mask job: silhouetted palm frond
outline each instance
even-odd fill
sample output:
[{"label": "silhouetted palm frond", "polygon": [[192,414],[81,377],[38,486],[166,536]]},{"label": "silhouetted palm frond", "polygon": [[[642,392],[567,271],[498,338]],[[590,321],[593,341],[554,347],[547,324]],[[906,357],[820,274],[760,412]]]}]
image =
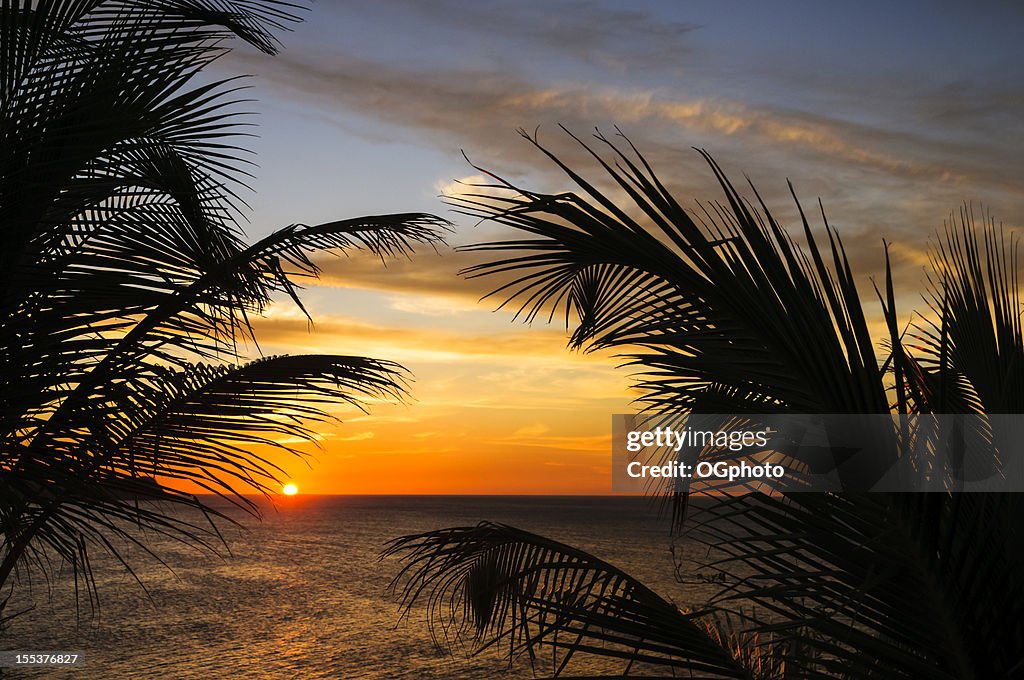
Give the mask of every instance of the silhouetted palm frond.
[{"label": "silhouetted palm frond", "polygon": [[0,319],[0,532],[0,585],[64,560],[89,581],[89,547],[103,547],[121,559],[125,542],[146,551],[146,530],[209,547],[218,540],[216,525],[197,523],[178,507],[216,517],[202,499],[179,490],[182,483],[221,495],[252,512],[256,508],[243,492],[266,492],[282,471],[266,456],[273,450],[298,453],[285,442],[314,435],[313,424],[328,417],[327,403],[367,404],[370,400],[400,398],[407,384],[404,368],[388,362],[352,356],[299,356],[249,360],[246,343],[256,344],[249,319],[282,295],[299,304],[300,282],[320,273],[312,253],[363,249],[384,258],[408,255],[416,245],[437,242],[447,223],[428,214],[406,213],[285,227],[250,245],[238,224],[247,207],[241,197],[252,163],[241,144],[248,132],[239,87],[233,79],[195,84],[195,76],[226,51],[229,38],[238,37],[268,54],[277,51],[276,33],[297,20],[298,5],[270,0],[157,0],[20,2],[0,1]]},{"label": "silhouetted palm frond", "polygon": [[365,358],[326,355],[274,356],[239,366],[195,364],[183,370],[153,365],[146,376],[120,383],[108,410],[90,409],[90,430],[104,432],[105,437],[57,437],[23,454],[20,463],[5,471],[3,526],[12,543],[9,558],[16,569],[16,555],[31,544],[33,554],[43,556],[48,550],[73,565],[82,566],[78,536],[103,536],[103,544],[118,557],[117,541],[138,545],[139,530],[150,530],[186,541],[194,538],[204,545],[218,538],[213,527],[199,528],[190,517],[130,501],[162,501],[219,516],[194,497],[174,490],[174,482],[188,482],[254,513],[258,507],[239,490],[267,492],[284,471],[259,452],[280,451],[301,455],[287,442],[316,439],[312,425],[330,418],[326,406],[345,402],[363,408],[364,399],[401,399],[405,372],[399,365]]},{"label": "silhouetted palm frond", "polygon": [[[779,499],[760,494],[719,500],[695,515],[690,536],[708,546],[710,558],[704,568],[719,569],[729,583],[713,603],[727,608],[730,602],[754,603],[759,613],[747,628],[790,638],[831,678],[1012,678],[1020,669],[1024,623],[1018,615],[1024,605],[1024,584],[1019,577],[1024,564],[1024,537],[1017,523],[1024,508],[1017,494],[806,494]],[[797,672],[793,677],[816,677]]]},{"label": "silhouetted palm frond", "polygon": [[582,194],[547,195],[519,188],[501,180],[483,193],[460,195],[449,200],[467,212],[522,231],[533,237],[471,246],[471,250],[515,254],[467,269],[468,276],[507,274],[515,279],[498,290],[529,319],[546,310],[553,314],[559,307],[579,321],[570,343],[579,348],[625,348],[627,363],[639,373],[642,400],[655,408],[689,409],[696,406],[705,412],[742,413],[777,412],[888,413],[888,404],[859,298],[841,241],[830,228],[828,250],[822,254],[805,219],[806,249],[798,247],[761,202],[755,205],[742,198],[709,155],[704,154],[725,194],[725,203],[706,203],[696,215],[683,208],[665,188],[640,154],[631,155],[597,134],[612,156],[607,162],[591,150],[629,202],[622,206],[528,137],[580,187]]},{"label": "silhouetted palm frond", "polygon": [[936,412],[969,413],[1024,413],[1024,336],[1021,329],[1021,305],[1019,285],[1019,243],[1015,235],[1007,234],[987,213],[980,229],[970,207],[965,206],[947,225],[942,238],[932,249],[930,287],[927,299],[931,314],[916,326],[913,333],[921,370],[918,374],[922,389],[930,398],[924,409]]},{"label": "silhouetted palm frond", "polygon": [[401,556],[407,562],[391,586],[400,591],[407,612],[421,599],[426,599],[433,633],[451,643],[476,639],[479,651],[492,647],[507,650],[510,660],[526,653],[533,662],[543,648],[551,651],[554,674],[561,674],[575,655],[592,655],[619,660],[624,673],[641,666],[670,668],[694,678],[781,678],[758,656],[736,654],[729,635],[669,603],[621,570],[581,550],[510,526],[485,522],[473,527],[459,527],[403,537],[392,541],[383,556]]}]

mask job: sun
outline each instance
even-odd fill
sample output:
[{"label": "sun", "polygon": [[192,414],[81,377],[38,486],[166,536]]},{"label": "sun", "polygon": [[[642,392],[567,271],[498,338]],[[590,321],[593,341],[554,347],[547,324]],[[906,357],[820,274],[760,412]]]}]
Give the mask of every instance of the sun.
[{"label": "sun", "polygon": [[292,496],[298,494],[298,487],[293,483],[288,483],[283,486],[282,491],[283,495]]}]

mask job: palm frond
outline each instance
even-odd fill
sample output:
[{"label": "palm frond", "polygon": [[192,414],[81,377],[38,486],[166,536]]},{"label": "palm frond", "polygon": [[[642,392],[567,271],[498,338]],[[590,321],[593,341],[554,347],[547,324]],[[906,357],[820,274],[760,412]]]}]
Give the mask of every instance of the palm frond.
[{"label": "palm frond", "polygon": [[459,527],[406,536],[390,542],[383,556],[400,556],[406,563],[391,586],[400,593],[405,612],[425,601],[433,634],[451,644],[475,639],[478,651],[493,647],[506,650],[510,660],[526,653],[533,662],[544,648],[551,651],[555,675],[563,673],[574,656],[595,656],[620,661],[623,674],[636,666],[651,665],[688,673],[687,678],[759,678],[778,677],[759,673],[731,651],[730,641],[692,615],[667,602],[623,571],[579,549],[505,525],[484,522],[474,527]]},{"label": "palm frond", "polygon": [[[33,335],[32,351],[37,361],[47,348],[62,356],[75,344],[94,344],[99,319],[111,322],[104,335],[108,342],[79,359],[82,380],[72,383],[67,370],[56,376],[66,397],[36,436],[54,435],[64,428],[78,426],[70,415],[87,403],[116,403],[105,391],[111,377],[147,370],[154,361],[185,365],[193,355],[206,359],[235,355],[236,341],[252,337],[249,315],[260,314],[276,292],[287,293],[301,308],[294,276],[316,277],[320,269],[307,255],[312,252],[364,247],[382,258],[409,254],[414,243],[436,243],[445,221],[425,214],[402,214],[358,218],[312,226],[294,225],[278,231],[222,261],[207,262],[203,269],[184,267],[172,250],[166,271],[177,265],[174,278],[155,279],[151,270],[133,278],[131,268],[149,269],[155,259],[146,260],[136,245],[149,239],[149,232],[141,231],[124,236],[123,251],[80,249],[80,266],[53,283],[52,298],[68,300],[66,317],[62,306],[47,316],[48,326]],[[130,307],[131,298],[117,294],[126,286],[140,288],[146,307]],[[83,305],[94,296],[103,299],[106,309],[92,317]],[[92,355],[98,351],[103,355],[96,361]]]},{"label": "palm frond", "polygon": [[[185,481],[226,499],[243,509],[256,514],[258,506],[243,493],[268,493],[285,472],[258,451],[259,447],[301,455],[283,441],[316,439],[312,425],[330,418],[326,406],[345,402],[363,408],[365,399],[402,399],[407,372],[396,364],[361,357],[305,355],[272,357],[237,366],[195,364],[186,370],[154,367],[145,381],[123,382],[117,386],[123,394],[107,412],[92,410],[90,428],[106,433],[104,438],[46,440],[41,452],[25,452],[4,470],[2,485],[5,562],[0,569],[13,569],[30,543],[35,554],[42,554],[44,545],[71,564],[81,564],[81,536],[94,543],[99,535],[138,543],[132,532],[142,529],[176,534],[181,541],[190,537],[197,526],[176,513],[124,501],[143,499],[206,512],[204,503],[167,485]],[[203,532],[194,535],[206,546]]]},{"label": "palm frond", "polygon": [[849,494],[794,494],[784,500],[757,494],[714,502],[694,516],[690,536],[707,545],[711,556],[704,568],[716,568],[727,580],[715,603],[726,608],[732,603],[754,603],[761,614],[749,622],[750,630],[792,637],[831,678],[1010,678],[1020,658],[1024,588],[1018,576],[1024,564],[1024,535],[1015,524],[1022,508],[1015,494],[960,494]]},{"label": "palm frond", "polygon": [[[319,274],[314,252],[366,249],[384,258],[409,255],[414,246],[436,243],[448,223],[430,215],[408,213],[285,227],[250,246],[238,224],[247,208],[242,197],[252,164],[242,143],[249,132],[240,85],[232,78],[195,85],[196,75],[226,52],[233,36],[271,54],[278,49],[277,34],[298,19],[299,5],[271,0],[97,0],[29,3],[0,0],[0,223],[0,487],[0,585],[68,563],[92,597],[89,552],[99,546],[127,564],[125,544],[145,551],[147,530],[210,548],[220,541],[216,523],[225,519],[179,486],[187,482],[255,511],[243,492],[265,492],[282,471],[266,455],[269,450],[292,451],[284,440],[314,437],[314,424],[328,417],[328,404],[402,398],[407,375],[393,363],[351,356],[274,357],[250,362],[243,343],[255,341],[249,319],[282,294],[300,306],[300,283]],[[197,511],[202,522],[187,520],[181,508]]]},{"label": "palm frond", "polygon": [[922,388],[932,399],[924,407],[935,412],[976,413],[1023,413],[1024,406],[1024,336],[1021,325],[1022,309],[1019,288],[1019,244],[1016,236],[1006,233],[987,212],[980,228],[971,208],[965,205],[947,224],[943,237],[931,250],[930,290],[926,299],[931,312],[914,328],[913,339],[921,369],[918,373]]},{"label": "palm frond", "polygon": [[[468,268],[467,276],[510,275],[516,278],[497,290],[529,320],[544,310],[560,309],[580,322],[571,339],[574,346],[592,348],[646,348],[650,352],[627,352],[627,362],[638,371],[646,402],[686,407],[713,384],[735,390],[738,396],[729,412],[762,412],[766,409],[802,412],[885,413],[888,407],[857,292],[840,239],[829,229],[829,254],[820,252],[806,219],[802,225],[808,242],[806,250],[797,246],[758,198],[755,205],[742,198],[715,162],[704,154],[725,196],[725,204],[703,204],[696,215],[679,206],[638,151],[629,153],[597,134],[612,156],[608,161],[580,142],[601,164],[616,188],[629,196],[630,205],[622,207],[532,139],[582,190],[582,194],[547,195],[519,188],[501,180],[485,193],[461,195],[449,200],[467,212],[529,234],[531,238],[475,245],[468,250],[515,254]],[[507,190],[496,197],[493,189]]]},{"label": "palm frond", "polygon": [[[753,187],[754,201],[744,199],[710,155],[702,153],[724,195],[724,203],[698,204],[696,213],[685,209],[675,200],[641,154],[627,142],[624,149],[597,133],[609,159],[577,139],[604,170],[614,189],[628,197],[621,204],[543,147],[535,138],[526,137],[580,188],[580,193],[551,195],[517,187],[499,178],[484,190],[452,197],[449,201],[467,213],[505,225],[530,237],[469,246],[468,250],[502,254],[463,272],[468,276],[501,276],[508,280],[495,291],[528,320],[560,311],[577,323],[569,344],[587,349],[621,349],[624,365],[632,370],[647,410],[677,413],[697,410],[730,414],[801,413],[889,413],[889,398],[843,243],[821,213],[829,245],[820,248],[793,190],[806,246],[799,246],[774,217]],[[865,489],[895,458],[898,449],[892,444],[879,447],[876,460],[844,468],[841,473]]]}]

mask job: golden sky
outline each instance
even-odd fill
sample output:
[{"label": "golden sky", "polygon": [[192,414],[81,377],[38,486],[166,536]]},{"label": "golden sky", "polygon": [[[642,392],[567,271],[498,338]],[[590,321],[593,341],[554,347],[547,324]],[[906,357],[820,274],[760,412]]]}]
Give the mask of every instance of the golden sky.
[{"label": "golden sky", "polygon": [[[342,422],[324,424],[318,446],[299,445],[312,454],[309,465],[288,464],[292,479],[304,493],[451,493],[455,494],[528,493],[607,493],[610,486],[611,414],[629,410],[628,378],[609,356],[582,355],[565,350],[564,324],[528,326],[512,322],[510,313],[489,311],[493,304],[476,302],[476,296],[344,287],[339,283],[309,292],[316,300],[348,300],[356,310],[375,309],[375,314],[315,314],[312,328],[298,311],[281,305],[255,324],[264,353],[350,351],[346,348],[399,362],[414,372],[409,399],[403,404],[373,403],[368,415],[347,407],[336,412]],[[366,257],[368,266],[382,266]]]}]

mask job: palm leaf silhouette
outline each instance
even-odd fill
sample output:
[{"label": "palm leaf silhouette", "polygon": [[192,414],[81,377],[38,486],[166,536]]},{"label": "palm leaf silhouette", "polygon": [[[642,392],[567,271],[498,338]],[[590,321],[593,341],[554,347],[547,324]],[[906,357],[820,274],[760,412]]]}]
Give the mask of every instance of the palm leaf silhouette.
[{"label": "palm leaf silhouette", "polygon": [[583,551],[561,543],[505,525],[484,522],[474,527],[459,527],[403,537],[392,541],[383,556],[402,556],[407,562],[394,584],[401,584],[401,596],[407,609],[426,594],[433,633],[448,640],[470,634],[481,642],[481,649],[506,647],[511,658],[526,653],[533,663],[542,644],[551,648],[555,674],[563,672],[575,654],[595,654],[620,660],[625,670],[640,664],[689,672],[691,677],[767,678],[752,658],[735,655],[718,630],[671,604],[619,569]]},{"label": "palm leaf silhouette", "polygon": [[[626,347],[626,360],[640,371],[643,400],[653,405],[691,406],[713,398],[725,408],[723,412],[758,413],[767,408],[798,412],[887,413],[888,409],[871,340],[864,327],[862,308],[841,241],[829,231],[830,254],[822,255],[805,220],[810,256],[797,247],[761,203],[758,208],[743,200],[709,155],[704,154],[725,194],[726,204],[703,204],[701,215],[692,215],[675,201],[640,156],[635,162],[599,134],[615,158],[602,166],[634,205],[622,208],[545,150],[585,194],[546,195],[522,190],[502,181],[490,188],[512,189],[512,195],[494,200],[486,194],[458,196],[452,202],[470,212],[538,237],[480,245],[470,250],[528,253],[481,264],[466,271],[471,276],[513,272],[517,278],[502,289],[528,318],[559,305],[580,320],[570,343],[590,349]],[[653,227],[645,228],[633,216],[639,212]]]},{"label": "palm leaf silhouette", "polygon": [[213,549],[220,540],[216,520],[226,518],[174,485],[187,481],[255,513],[256,507],[243,492],[268,492],[283,471],[257,450],[299,453],[282,442],[313,436],[315,423],[329,418],[327,404],[402,398],[408,378],[404,368],[389,362],[354,356],[249,357],[245,346],[257,344],[249,320],[279,296],[299,304],[300,283],[320,273],[312,254],[360,249],[384,258],[409,255],[415,246],[437,242],[447,223],[431,215],[406,213],[285,227],[250,245],[239,226],[247,208],[242,198],[252,163],[243,145],[248,129],[240,86],[234,78],[195,85],[194,78],[239,38],[269,55],[277,51],[277,33],[296,21],[298,5],[275,1],[135,0],[20,3],[0,2],[0,219],[4,225],[0,253],[0,403],[2,450],[0,469],[0,586],[66,562],[91,591],[89,548],[109,550],[128,567],[125,545],[148,551],[147,530]]},{"label": "palm leaf silhouette", "polygon": [[931,314],[915,327],[912,338],[919,347],[921,388],[934,402],[924,405],[928,410],[967,413],[1024,413],[1024,392],[1020,389],[1024,356],[1020,315],[1018,243],[1015,236],[1006,234],[988,214],[979,230],[972,208],[965,206],[948,222],[942,238],[933,250],[927,301]]},{"label": "palm leaf silhouette", "polygon": [[721,500],[696,515],[691,535],[709,547],[711,566],[729,577],[715,604],[728,608],[728,602],[754,602],[761,613],[750,625],[757,630],[792,638],[792,648],[801,651],[800,664],[812,658],[815,666],[793,677],[890,678],[1014,678],[1020,671],[1022,626],[1018,612],[1024,595],[1019,576],[1024,554],[1016,523],[1022,509],[1017,494],[922,493],[918,494],[792,494],[783,500],[757,494]]}]

